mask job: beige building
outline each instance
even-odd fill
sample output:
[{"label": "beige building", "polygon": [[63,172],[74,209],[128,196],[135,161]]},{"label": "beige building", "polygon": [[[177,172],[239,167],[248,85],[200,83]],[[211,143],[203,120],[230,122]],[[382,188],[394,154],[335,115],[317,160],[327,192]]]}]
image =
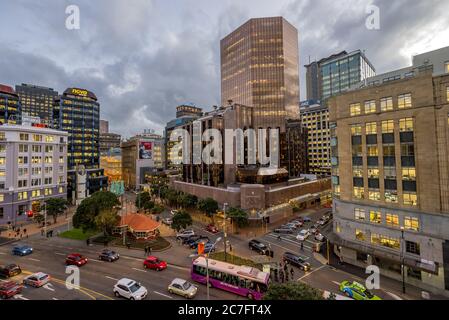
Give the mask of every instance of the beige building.
[{"label": "beige building", "polygon": [[299,101],[298,36],[297,29],[281,17],[251,19],[221,40],[221,104],[227,106],[229,99],[238,104],[254,107],[254,128],[280,128],[282,133],[285,129],[285,118],[299,119],[298,105]]},{"label": "beige building", "polygon": [[380,267],[383,275],[399,279],[404,276],[406,282],[436,293],[449,295],[449,69],[448,65],[449,57],[449,47],[415,57],[413,61],[425,61],[424,63],[376,77],[376,81],[366,81],[370,84],[329,99],[333,175],[335,252],[343,261],[363,267],[374,264]]}]

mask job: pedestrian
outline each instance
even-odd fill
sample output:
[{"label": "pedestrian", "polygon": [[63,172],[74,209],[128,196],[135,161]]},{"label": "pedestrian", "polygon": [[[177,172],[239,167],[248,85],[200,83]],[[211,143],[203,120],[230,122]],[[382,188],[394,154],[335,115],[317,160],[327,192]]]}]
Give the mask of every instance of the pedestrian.
[{"label": "pedestrian", "polygon": [[44,229],[42,227],[41,232],[41,236],[44,236]]},{"label": "pedestrian", "polygon": [[304,251],[304,245],[302,241],[300,245],[302,251]]},{"label": "pedestrian", "polygon": [[292,280],[293,280],[294,276],[294,271],[293,267],[291,267],[290,272]]},{"label": "pedestrian", "polygon": [[277,238],[279,242],[280,241],[282,240],[282,239],[280,235],[279,234]]},{"label": "pedestrian", "polygon": [[144,248],[144,252],[145,258],[148,254],[148,246],[145,246]]},{"label": "pedestrian", "polygon": [[86,244],[88,247],[90,243],[90,239],[88,237],[86,240]]},{"label": "pedestrian", "polygon": [[127,242],[126,247],[127,245],[127,249],[130,249],[131,244],[129,243],[131,242]]},{"label": "pedestrian", "polygon": [[279,273],[280,273],[279,277],[280,275],[280,279],[281,283],[284,283],[284,274],[282,270],[281,269]]},{"label": "pedestrian", "polygon": [[149,244],[148,249],[148,254],[151,255],[152,253],[151,247]]}]

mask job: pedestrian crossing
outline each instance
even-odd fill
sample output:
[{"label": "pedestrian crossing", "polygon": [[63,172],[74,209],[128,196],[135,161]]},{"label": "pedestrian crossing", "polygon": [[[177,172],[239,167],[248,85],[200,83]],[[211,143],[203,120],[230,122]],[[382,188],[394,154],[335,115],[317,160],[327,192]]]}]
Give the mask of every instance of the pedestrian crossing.
[{"label": "pedestrian crossing", "polygon": [[[293,235],[289,236],[281,236],[281,240],[294,245],[301,246],[301,241],[297,240]],[[311,240],[308,239],[303,242],[304,243],[303,245],[304,249],[307,249],[313,251],[313,247],[312,246],[316,243]],[[278,234],[270,233],[265,236],[274,239],[276,239],[278,242],[279,240],[279,236]]]}]

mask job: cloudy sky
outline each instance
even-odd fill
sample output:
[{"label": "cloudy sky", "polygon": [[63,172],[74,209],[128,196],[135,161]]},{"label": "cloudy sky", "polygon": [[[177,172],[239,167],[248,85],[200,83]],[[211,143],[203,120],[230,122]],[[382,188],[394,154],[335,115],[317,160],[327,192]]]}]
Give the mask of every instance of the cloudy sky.
[{"label": "cloudy sky", "polygon": [[[301,89],[301,98],[305,99],[304,65],[311,59],[319,59],[339,51],[363,49],[379,73],[410,65],[412,55],[449,45],[449,1],[443,0],[377,0],[127,0],[0,0],[0,83],[14,86],[23,82],[52,87],[61,92],[68,87],[81,87],[95,92],[101,102],[101,117],[110,121],[111,130],[128,137],[149,127],[161,133],[166,122],[175,117],[175,106],[184,103],[193,103],[206,109],[220,102],[219,40],[250,18],[282,15],[299,29]],[[65,26],[67,6],[74,4],[80,8],[80,30],[68,30]],[[367,7],[370,3],[380,8],[380,30],[368,30],[365,25]]]}]

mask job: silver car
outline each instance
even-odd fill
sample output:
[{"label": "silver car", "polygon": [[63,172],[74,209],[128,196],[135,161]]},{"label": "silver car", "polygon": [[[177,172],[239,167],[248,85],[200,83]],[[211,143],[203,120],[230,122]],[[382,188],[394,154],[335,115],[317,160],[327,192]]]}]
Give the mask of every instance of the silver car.
[{"label": "silver car", "polygon": [[194,298],[197,293],[198,289],[198,288],[189,282],[185,280],[179,278],[175,278],[168,287],[168,291],[172,294],[176,294],[184,297],[190,299]]}]

